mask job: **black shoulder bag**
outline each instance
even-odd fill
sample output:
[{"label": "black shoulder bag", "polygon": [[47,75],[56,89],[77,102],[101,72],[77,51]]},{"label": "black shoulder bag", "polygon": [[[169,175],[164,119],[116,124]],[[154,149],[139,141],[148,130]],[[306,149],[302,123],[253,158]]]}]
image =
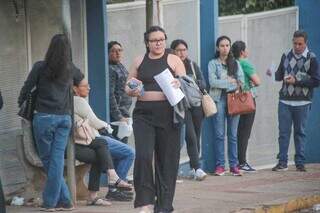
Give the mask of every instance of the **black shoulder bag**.
[{"label": "black shoulder bag", "polygon": [[26,100],[23,102],[18,113],[17,113],[20,117],[29,121],[32,121],[35,109],[37,93],[37,87],[39,80],[39,74],[38,72],[37,81],[36,85],[32,88],[30,92],[28,92]]}]

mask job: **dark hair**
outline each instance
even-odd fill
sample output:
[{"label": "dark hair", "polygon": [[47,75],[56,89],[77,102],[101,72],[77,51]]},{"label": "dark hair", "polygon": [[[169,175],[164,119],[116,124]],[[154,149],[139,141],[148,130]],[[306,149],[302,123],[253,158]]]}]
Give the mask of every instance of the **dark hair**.
[{"label": "dark hair", "polygon": [[117,41],[111,41],[109,42],[108,43],[108,54],[110,52],[111,48],[115,45],[119,45],[121,47],[123,46]]},{"label": "dark hair", "polygon": [[298,30],[294,32],[293,37],[294,38],[303,37],[305,42],[307,42],[308,38],[307,33],[305,31],[301,30]]},{"label": "dark hair", "polygon": [[71,71],[72,57],[71,46],[69,38],[64,34],[55,34],[51,40],[49,47],[45,56],[45,62],[48,69],[48,76],[51,80],[55,80],[60,79],[66,80],[70,78],[72,70]]},{"label": "dark hair", "polygon": [[73,85],[78,87],[80,84],[80,83],[84,78],[85,77],[83,73],[79,72],[73,77]]},{"label": "dark hair", "polygon": [[174,50],[174,48],[175,50],[177,46],[181,44],[185,46],[186,48],[187,49],[188,49],[188,45],[186,41],[182,39],[177,39],[171,42],[170,48]]},{"label": "dark hair", "polygon": [[160,31],[160,32],[164,33],[165,37],[166,40],[167,38],[167,36],[164,29],[159,26],[151,26],[144,34],[144,44],[145,42],[147,52],[149,52],[148,44],[149,38],[149,36],[151,33]]},{"label": "dark hair", "polygon": [[[238,70],[238,65],[232,54],[232,52],[230,49],[226,62],[228,74],[230,76],[235,76],[236,78],[236,74]],[[216,50],[214,59],[215,58],[219,58],[220,54],[218,50],[219,45],[222,40],[228,40],[231,46],[231,39],[227,36],[224,35],[219,37],[218,38],[216,42]]]},{"label": "dark hair", "polygon": [[241,41],[235,41],[232,45],[231,49],[234,57],[236,58],[234,59],[239,59],[241,52],[241,51],[245,51],[246,47],[246,46],[245,42]]}]

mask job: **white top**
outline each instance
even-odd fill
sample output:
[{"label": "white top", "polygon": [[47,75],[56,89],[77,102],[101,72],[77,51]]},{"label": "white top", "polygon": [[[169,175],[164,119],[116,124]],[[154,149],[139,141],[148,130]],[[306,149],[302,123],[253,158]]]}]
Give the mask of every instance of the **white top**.
[{"label": "white top", "polygon": [[106,128],[110,134],[110,130],[112,133],[112,129],[109,124],[104,121],[99,119],[95,114],[87,101],[87,100],[79,96],[74,96],[74,122],[76,122],[80,120],[81,119],[88,119],[89,125],[91,126],[97,137],[100,136],[98,130],[104,128]]}]

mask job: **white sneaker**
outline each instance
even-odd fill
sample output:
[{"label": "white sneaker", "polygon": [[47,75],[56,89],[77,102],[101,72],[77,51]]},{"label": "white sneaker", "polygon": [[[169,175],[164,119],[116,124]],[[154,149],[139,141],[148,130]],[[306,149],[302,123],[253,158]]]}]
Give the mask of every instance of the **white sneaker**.
[{"label": "white sneaker", "polygon": [[144,205],[146,206],[142,206],[140,209],[139,213],[152,213],[152,209],[151,211],[152,206],[150,205]]},{"label": "white sneaker", "polygon": [[188,178],[193,179],[197,178],[196,177],[196,174],[195,169],[191,169],[188,173]]},{"label": "white sneaker", "polygon": [[196,170],[195,175],[195,180],[201,181],[205,179],[207,177],[207,173],[206,173],[200,168]]}]

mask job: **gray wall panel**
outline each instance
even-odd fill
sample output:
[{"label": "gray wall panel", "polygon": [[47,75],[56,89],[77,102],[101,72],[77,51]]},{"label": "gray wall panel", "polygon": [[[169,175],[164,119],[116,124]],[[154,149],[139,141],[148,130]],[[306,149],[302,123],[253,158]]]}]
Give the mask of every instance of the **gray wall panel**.
[{"label": "gray wall panel", "polygon": [[39,60],[43,60],[45,54],[49,44],[50,40],[54,34],[63,32],[62,31],[61,6],[61,1],[56,1],[52,0],[48,1],[28,0],[28,15],[30,23],[31,52],[32,63]]},{"label": "gray wall panel", "polygon": [[0,71],[1,75],[0,82],[0,88],[2,92],[4,100],[4,107],[0,113],[0,134],[19,127],[19,123],[17,114],[17,98],[20,86],[24,80],[24,75],[27,65],[26,54],[25,23],[24,6],[21,1],[17,1],[19,14],[16,20],[15,10],[11,1],[0,1],[0,30],[1,28],[0,45],[1,49],[0,54]]},{"label": "gray wall panel", "polygon": [[145,46],[143,40],[143,34],[145,31],[145,10],[144,3],[140,4],[133,4],[134,6],[130,6],[131,4],[108,5],[107,13],[108,19],[108,41],[115,40],[121,43],[124,49],[124,54],[123,63],[128,69],[135,57],[141,54],[145,54]]},{"label": "gray wall panel", "polygon": [[[11,193],[23,189],[26,179],[24,171],[21,164],[18,159],[18,152],[22,150],[17,149],[17,144],[21,144],[17,140],[17,136],[22,133],[18,130],[21,128],[20,120],[16,114],[18,110],[17,99],[21,88],[29,72],[29,68],[35,61],[43,59],[51,38],[55,33],[61,33],[61,9],[60,5],[61,1],[53,0],[40,1],[36,0],[31,0],[25,1],[17,0],[19,13],[16,18],[15,9],[12,1],[0,1],[0,28],[1,32],[0,41],[0,71],[1,75],[0,82],[0,87],[5,103],[4,107],[0,112],[0,174],[6,193]],[[73,20],[75,27],[75,38],[73,42],[74,50],[76,54],[74,54],[75,63],[83,69],[84,65],[84,43],[83,28],[80,28],[83,14],[79,11],[80,3],[76,4],[76,1],[72,1],[73,15]],[[26,1],[27,5],[22,4]],[[28,62],[30,58],[30,65]]]},{"label": "gray wall panel", "polygon": [[194,0],[188,0],[184,1],[179,1],[164,3],[163,12],[163,18],[164,28],[168,35],[168,39],[167,44],[169,48],[171,42],[175,39],[180,38],[184,39],[188,43],[189,49],[189,55],[191,59],[197,62],[198,60],[199,39],[198,34],[200,28],[199,24],[198,15],[196,11],[198,1]]}]

